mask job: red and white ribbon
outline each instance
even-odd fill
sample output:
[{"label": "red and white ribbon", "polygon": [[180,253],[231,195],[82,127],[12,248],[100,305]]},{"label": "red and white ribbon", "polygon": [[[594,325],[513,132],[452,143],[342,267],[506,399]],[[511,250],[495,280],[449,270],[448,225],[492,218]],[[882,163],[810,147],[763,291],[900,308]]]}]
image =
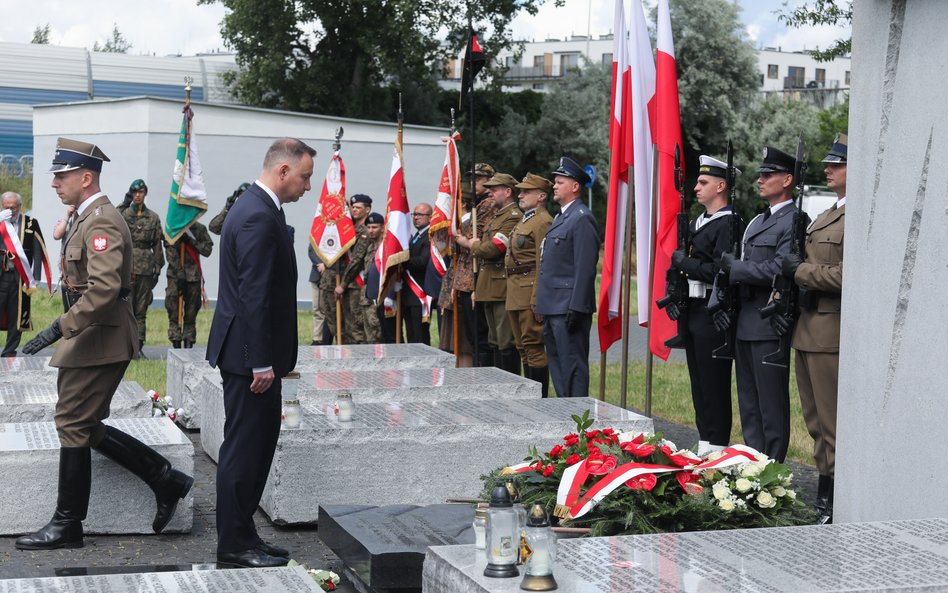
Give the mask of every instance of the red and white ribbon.
[{"label": "red and white ribbon", "polygon": [[418,298],[421,303],[422,309],[422,316],[425,321],[430,320],[432,298],[426,294],[424,290],[418,282],[412,277],[411,273],[406,270],[404,274],[407,284],[412,293]]},{"label": "red and white ribbon", "polygon": [[24,285],[29,288],[35,288],[37,283],[33,278],[31,273],[32,265],[26,256],[25,252],[13,226],[8,222],[4,221],[0,226],[0,235],[8,253],[13,253],[16,255],[12,259],[12,263],[20,276]]}]

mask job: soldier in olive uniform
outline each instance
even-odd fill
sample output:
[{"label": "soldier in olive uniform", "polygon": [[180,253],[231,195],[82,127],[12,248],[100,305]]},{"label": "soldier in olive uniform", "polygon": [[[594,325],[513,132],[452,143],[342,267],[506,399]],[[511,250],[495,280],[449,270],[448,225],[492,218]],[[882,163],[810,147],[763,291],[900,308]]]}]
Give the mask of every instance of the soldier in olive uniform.
[{"label": "soldier in olive uniform", "polygon": [[161,269],[164,265],[163,233],[161,220],[155,212],[147,208],[145,204],[148,188],[143,180],[137,179],[131,183],[127,196],[131,198],[129,205],[124,204],[118,208],[126,222],[132,237],[132,293],[131,297],[139,334],[139,348],[143,347],[146,337],[146,326],[147,310],[153,300],[153,290],[157,283]]},{"label": "soldier in olive uniform", "polygon": [[91,490],[91,451],[92,447],[143,480],[155,494],[157,511],[151,528],[159,534],[172,518],[178,501],[186,496],[194,480],[176,469],[161,455],[131,436],[102,422],[108,415],[112,397],[137,349],[137,334],[134,316],[127,296],[131,293],[132,241],[127,225],[100,188],[100,171],[108,157],[95,144],[59,138],[51,170],[54,175],[52,186],[64,204],[77,208],[63,242],[61,262],[65,312],[24,346],[23,353],[34,354],[62,338],[49,363],[58,369],[55,423],[60,442],[57,507],[51,521],[38,531],[16,539],[17,549],[40,550],[83,547],[82,521],[86,518]]},{"label": "soldier in olive uniform", "polygon": [[549,378],[548,363],[544,343],[542,317],[535,313],[537,282],[540,260],[540,247],[553,220],[546,208],[546,202],[552,190],[552,182],[542,177],[528,172],[521,183],[515,186],[519,191],[519,207],[524,213],[521,222],[514,227],[510,240],[510,247],[506,254],[505,263],[507,280],[506,297],[506,306],[517,348],[523,364],[525,376],[541,383],[543,397],[547,397]]},{"label": "soldier in olive uniform", "polygon": [[478,260],[480,268],[475,288],[475,298],[478,303],[483,303],[488,329],[488,338],[495,366],[516,374],[520,375],[520,355],[517,351],[509,317],[506,311],[506,299],[507,281],[504,260],[510,245],[509,238],[514,227],[522,219],[523,214],[514,202],[513,189],[517,182],[515,178],[506,173],[497,173],[485,184],[495,207],[494,216],[484,229],[482,237],[477,239],[457,238],[458,244],[469,249]]},{"label": "soldier in olive uniform", "polygon": [[[363,330],[366,343],[370,344],[381,343],[382,339],[381,323],[379,318],[377,305],[374,298],[369,298],[366,293],[367,283],[363,283],[363,287],[359,292],[359,299],[356,317],[362,316],[363,324]],[[366,218],[366,227],[368,238],[367,245],[361,260],[361,274],[366,277],[370,268],[374,263],[374,258],[382,237],[384,224],[384,218],[380,213],[372,212]]]},{"label": "soldier in olive uniform", "polygon": [[213,243],[206,227],[202,224],[195,221],[180,237],[174,245],[166,243],[166,253],[168,262],[165,306],[169,316],[168,337],[175,348],[192,348],[196,340],[196,317],[203,303],[202,289],[203,279],[200,257],[209,257],[213,248]]},{"label": "soldier in olive uniform", "polygon": [[230,209],[239,197],[251,184],[244,182],[227,198],[224,208],[211,220],[208,226],[209,231],[217,235],[221,234],[222,228],[227,215]]}]

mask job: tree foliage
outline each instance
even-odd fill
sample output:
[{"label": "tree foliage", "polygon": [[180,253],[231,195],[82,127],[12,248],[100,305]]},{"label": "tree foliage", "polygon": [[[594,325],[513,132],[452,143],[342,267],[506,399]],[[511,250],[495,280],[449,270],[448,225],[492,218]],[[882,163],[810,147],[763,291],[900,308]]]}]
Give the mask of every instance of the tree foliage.
[{"label": "tree foliage", "polygon": [[35,44],[50,44],[50,35],[51,31],[49,22],[44,25],[37,25],[33,32],[32,38],[30,43]]},{"label": "tree foliage", "polygon": [[490,32],[482,42],[489,58],[514,43],[506,26],[522,10],[534,15],[542,0],[346,0],[298,0],[294,2],[259,2],[255,0],[198,0],[203,4],[221,2],[229,11],[224,18],[221,31],[226,44],[236,51],[240,72],[232,78],[236,97],[245,104],[288,110],[377,119],[391,119],[397,107],[396,94],[401,91],[406,108],[406,122],[447,124],[447,113],[434,113],[439,104],[436,76],[444,61],[457,56],[466,43],[469,18],[476,29]]},{"label": "tree foliage", "polygon": [[100,45],[98,41],[95,42],[92,51],[98,52],[115,53],[119,53],[126,54],[132,46],[131,42],[127,40],[117,27],[117,24],[113,24],[113,29],[110,38],[106,40],[104,44]]},{"label": "tree foliage", "polygon": [[[794,28],[806,26],[820,26],[825,25],[838,26],[848,26],[852,23],[853,5],[852,0],[815,0],[812,4],[803,4],[785,13],[781,13],[778,18],[789,27]],[[843,56],[851,53],[852,42],[851,37],[844,39],[838,39],[828,48],[824,50],[817,49],[810,52],[816,61],[830,61],[837,57]]]}]

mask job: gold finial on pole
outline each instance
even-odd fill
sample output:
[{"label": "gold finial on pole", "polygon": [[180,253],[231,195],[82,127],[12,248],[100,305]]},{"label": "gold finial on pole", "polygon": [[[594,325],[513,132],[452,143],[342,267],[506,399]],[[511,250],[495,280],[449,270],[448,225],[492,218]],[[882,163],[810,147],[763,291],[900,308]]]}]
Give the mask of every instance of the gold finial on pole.
[{"label": "gold finial on pole", "polygon": [[190,105],[190,99],[192,88],[191,86],[193,82],[193,78],[189,76],[184,77],[185,85],[184,89],[186,94],[186,105]]},{"label": "gold finial on pole", "polygon": [[455,109],[452,107],[450,110],[450,130],[452,134],[456,131],[455,116]]},{"label": "gold finial on pole", "polygon": [[333,145],[333,151],[338,152],[341,147],[341,138],[343,137],[344,131],[343,127],[341,126],[336,129],[335,134]]}]

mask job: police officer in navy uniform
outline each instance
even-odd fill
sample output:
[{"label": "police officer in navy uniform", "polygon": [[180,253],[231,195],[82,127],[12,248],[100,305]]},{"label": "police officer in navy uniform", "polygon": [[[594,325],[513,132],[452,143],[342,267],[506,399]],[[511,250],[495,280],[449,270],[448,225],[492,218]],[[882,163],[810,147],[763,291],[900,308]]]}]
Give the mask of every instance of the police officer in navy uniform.
[{"label": "police officer in navy uniform", "polygon": [[761,198],[768,202],[769,207],[750,222],[743,236],[742,258],[737,261],[731,252],[723,253],[718,265],[728,275],[730,284],[740,284],[741,307],[737,322],[735,361],[739,408],[744,439],[747,445],[780,462],[786,457],[790,436],[789,375],[789,347],[785,351],[786,366],[763,365],[762,358],[779,350],[779,337],[767,319],[761,318],[760,311],[770,300],[774,275],[781,273],[783,260],[791,249],[793,217],[797,209],[792,200],[795,158],[769,145],[764,150],[763,162],[758,169],[757,184]]},{"label": "police officer in navy uniform", "polygon": [[558,397],[587,397],[589,386],[589,342],[592,314],[596,311],[595,280],[599,254],[600,238],[592,212],[579,200],[584,185],[590,181],[588,174],[574,160],[562,156],[559,167],[554,173],[554,199],[560,206],[560,211],[549,228],[541,249],[541,260],[535,312],[544,318],[544,335],[551,379]]}]

